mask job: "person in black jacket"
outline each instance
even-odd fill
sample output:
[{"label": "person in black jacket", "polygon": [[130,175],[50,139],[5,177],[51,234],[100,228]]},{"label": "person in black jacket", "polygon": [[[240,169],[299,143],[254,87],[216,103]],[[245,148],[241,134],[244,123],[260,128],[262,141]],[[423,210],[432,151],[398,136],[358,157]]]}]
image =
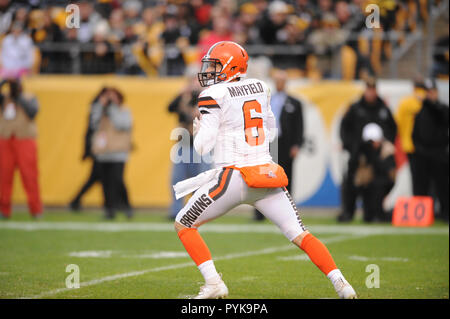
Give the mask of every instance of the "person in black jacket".
[{"label": "person in black jacket", "polygon": [[[93,161],[90,175],[79,191],[69,204],[69,208],[74,212],[79,212],[81,209],[81,202],[82,198],[95,183],[101,183],[102,171],[104,165],[98,161],[96,159],[92,152],[92,138],[95,130],[91,122],[93,104],[99,103],[100,97],[108,95],[108,92],[115,89],[107,87],[103,87],[92,101],[91,104],[91,108],[88,120],[88,126],[85,135],[84,152],[82,158],[83,161],[90,158]],[[129,201],[128,192],[123,182],[119,186],[119,198],[117,199],[119,204],[120,205],[128,210],[128,217],[131,217],[132,213]]]},{"label": "person in black jacket", "polygon": [[449,107],[438,100],[438,93],[436,83],[432,80],[427,80],[426,85],[428,90],[426,99],[423,102],[422,110],[416,115],[414,125],[412,137],[415,149],[416,149],[417,165],[416,175],[418,182],[414,195],[417,196],[430,196],[430,188],[434,185],[434,190],[440,205],[440,213],[436,216],[447,222],[449,217],[449,130]]},{"label": "person in black jacket", "polygon": [[[91,148],[92,144],[91,140],[94,132],[94,130],[90,122],[91,113],[90,111],[88,125],[85,135],[84,152],[82,158],[83,161],[89,158],[93,159],[93,163],[90,175],[77,194],[72,200],[69,205],[69,208],[73,211],[79,211],[81,208],[81,200],[85,193],[96,183],[101,181],[101,168],[99,162],[96,161],[92,153]],[[91,112],[92,110],[92,105],[98,102],[99,98],[108,91],[108,87],[103,87],[91,103]]]},{"label": "person in black jacket", "polygon": [[382,221],[389,221],[392,217],[383,208],[383,200],[389,193],[394,186],[396,174],[396,165],[394,156],[395,152],[395,148],[393,144],[384,138],[381,127],[375,123],[369,123],[364,128],[362,134],[362,141],[359,145],[352,160],[349,164],[349,170],[354,171],[352,183],[356,191],[356,196],[361,195],[363,206],[363,222]]},{"label": "person in black jacket", "polygon": [[394,144],[397,132],[397,128],[396,123],[390,110],[383,100],[378,96],[376,88],[376,81],[370,77],[366,82],[366,88],[363,95],[360,100],[350,106],[343,118],[340,127],[340,136],[343,144],[343,148],[350,154],[347,170],[343,179],[341,189],[342,211],[338,217],[338,221],[343,222],[351,221],[354,215],[356,204],[357,195],[358,193],[354,181],[357,165],[354,164],[358,159],[358,152],[363,142],[362,137],[363,128],[369,123],[375,123],[381,127],[384,139]]},{"label": "person in black jacket", "polygon": [[[274,73],[273,78],[275,83],[276,91],[271,97],[271,108],[277,121],[278,135],[277,144],[278,142],[278,154],[275,154],[274,159],[278,159],[278,163],[284,169],[289,181],[287,188],[289,192],[291,191],[292,179],[292,171],[293,161],[299,153],[301,147],[304,141],[304,126],[302,109],[302,105],[300,101],[286,93],[287,75],[287,71],[279,70]],[[255,220],[263,220],[264,216],[255,209]]]}]

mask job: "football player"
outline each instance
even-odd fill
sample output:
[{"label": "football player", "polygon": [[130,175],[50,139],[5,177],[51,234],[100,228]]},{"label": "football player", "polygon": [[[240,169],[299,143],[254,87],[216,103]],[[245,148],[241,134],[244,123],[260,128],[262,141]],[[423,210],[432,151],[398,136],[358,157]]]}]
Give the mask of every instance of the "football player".
[{"label": "football player", "polygon": [[194,146],[197,152],[202,155],[212,151],[216,169],[179,183],[173,187],[180,197],[191,191],[197,189],[184,208],[176,215],[175,228],[182,243],[204,277],[205,282],[195,299],[223,298],[228,295],[228,289],[215,267],[210,251],[197,230],[199,226],[224,214],[240,204],[249,204],[255,207],[280,228],[283,234],[294,244],[306,252],[310,259],[331,281],[339,297],[348,299],[356,298],[356,293],[337,267],[325,245],[310,233],[303,224],[295,204],[285,187],[288,181],[282,168],[273,161],[269,151],[269,142],[274,139],[276,123],[270,104],[270,90],[263,81],[256,79],[244,79],[247,71],[248,55],[244,48],[234,42],[224,41],[213,45],[202,59],[201,71],[197,76],[202,87],[207,87],[200,95],[198,101],[199,114],[194,123]]}]

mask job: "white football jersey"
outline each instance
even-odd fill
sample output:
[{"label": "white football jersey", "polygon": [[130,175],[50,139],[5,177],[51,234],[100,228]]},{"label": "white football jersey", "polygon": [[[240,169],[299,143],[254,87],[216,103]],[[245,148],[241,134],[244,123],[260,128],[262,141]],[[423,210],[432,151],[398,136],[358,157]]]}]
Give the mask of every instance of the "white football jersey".
[{"label": "white football jersey", "polygon": [[199,96],[198,106],[202,116],[198,130],[194,140],[194,147],[199,154],[203,155],[212,150],[215,167],[222,167],[232,165],[239,167],[259,165],[272,162],[272,158],[269,152],[269,144],[276,135],[275,119],[270,106],[270,89],[263,81],[255,79],[248,79],[235,82],[212,85],[203,91]]}]

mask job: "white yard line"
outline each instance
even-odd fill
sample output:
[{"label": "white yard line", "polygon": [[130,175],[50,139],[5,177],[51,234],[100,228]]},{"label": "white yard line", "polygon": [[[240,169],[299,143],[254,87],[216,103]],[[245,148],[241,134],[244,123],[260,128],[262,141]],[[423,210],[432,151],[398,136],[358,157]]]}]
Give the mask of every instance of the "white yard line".
[{"label": "white yard line", "polygon": [[352,260],[365,262],[377,260],[383,261],[396,262],[408,262],[409,260],[408,258],[396,257],[371,257],[355,255],[350,256],[348,258]]},{"label": "white yard line", "polygon": [[[66,230],[75,231],[119,232],[135,231],[168,232],[174,232],[173,224],[167,223],[101,223],[79,222],[16,222],[9,221],[0,223],[0,230],[4,229],[28,231],[36,231],[53,230],[62,231]],[[429,235],[448,235],[449,231],[448,227],[428,228],[405,228],[395,227],[388,225],[318,225],[307,227],[314,233],[323,233],[362,235]],[[252,224],[207,224],[200,228],[200,232],[221,233],[273,233],[282,234],[276,226],[269,224],[260,225]]]},{"label": "white yard line", "polygon": [[[101,284],[101,283],[119,280],[125,278],[138,276],[150,273],[189,267],[193,267],[194,265],[192,261],[184,263],[175,264],[138,271],[129,272],[105,277],[102,278],[80,283],[80,288]],[[227,260],[252,256],[269,254],[298,248],[292,244],[267,248],[260,250],[229,254],[214,258],[215,261],[222,260]],[[72,288],[60,288],[52,290],[46,291],[39,294],[22,298],[25,299],[36,299],[53,296],[57,294],[69,291],[77,291]],[[325,238],[321,242],[328,243],[338,242],[353,239],[358,239],[366,236],[335,236],[337,237]]]}]

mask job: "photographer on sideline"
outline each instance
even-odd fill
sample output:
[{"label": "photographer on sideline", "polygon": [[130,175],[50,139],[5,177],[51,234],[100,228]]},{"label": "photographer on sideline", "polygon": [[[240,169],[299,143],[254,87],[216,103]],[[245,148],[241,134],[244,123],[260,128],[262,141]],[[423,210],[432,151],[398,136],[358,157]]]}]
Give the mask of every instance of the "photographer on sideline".
[{"label": "photographer on sideline", "polygon": [[93,100],[90,106],[90,110],[88,118],[88,126],[85,134],[84,143],[84,152],[82,157],[82,161],[89,159],[93,160],[91,172],[86,182],[84,183],[79,191],[72,200],[69,205],[70,209],[75,212],[79,212],[81,209],[81,202],[82,198],[94,184],[101,181],[101,167],[97,160],[96,162],[95,156],[92,153],[92,138],[94,131],[90,120],[93,107],[98,101],[103,94],[108,94],[109,87],[103,87]]},{"label": "photographer on sideline", "polygon": [[42,214],[42,207],[38,179],[37,148],[36,140],[37,134],[37,128],[34,120],[38,110],[38,102],[36,98],[28,94],[24,94],[20,80],[16,79],[3,80],[0,84],[0,206],[1,218],[9,219],[11,215],[11,200],[14,172],[16,167],[18,167],[21,175],[23,185],[27,194],[29,210],[33,218],[39,218]]},{"label": "photographer on sideline", "polygon": [[107,91],[100,95],[99,99],[92,107],[91,120],[91,124],[94,131],[92,139],[92,152],[95,156],[95,160],[99,162],[101,167],[101,179],[104,196],[105,219],[114,219],[116,210],[123,209],[127,217],[131,218],[133,214],[129,201],[127,192],[123,177],[125,165],[128,159],[129,154],[132,145],[131,140],[132,118],[130,110],[123,105],[124,98],[120,91],[114,88],[109,88]]}]

